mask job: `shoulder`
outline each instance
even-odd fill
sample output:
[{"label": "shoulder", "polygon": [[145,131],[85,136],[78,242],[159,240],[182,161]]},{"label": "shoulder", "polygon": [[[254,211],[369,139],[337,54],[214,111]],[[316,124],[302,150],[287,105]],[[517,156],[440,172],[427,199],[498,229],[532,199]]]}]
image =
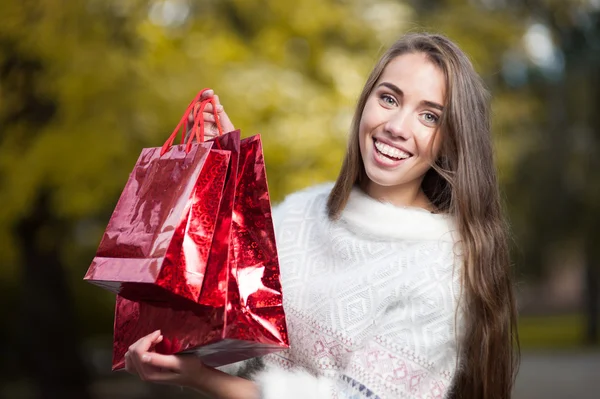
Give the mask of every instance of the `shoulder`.
[{"label": "shoulder", "polygon": [[334,184],[330,182],[309,187],[290,194],[285,197],[283,201],[273,206],[273,218],[276,223],[284,218],[288,213],[297,214],[306,216],[311,213],[315,213],[325,212],[325,206],[330,192]]},{"label": "shoulder", "polygon": [[320,184],[308,187],[290,194],[286,196],[280,205],[287,205],[300,203],[302,202],[313,201],[318,198],[327,198],[332,189],[334,184],[330,182]]}]

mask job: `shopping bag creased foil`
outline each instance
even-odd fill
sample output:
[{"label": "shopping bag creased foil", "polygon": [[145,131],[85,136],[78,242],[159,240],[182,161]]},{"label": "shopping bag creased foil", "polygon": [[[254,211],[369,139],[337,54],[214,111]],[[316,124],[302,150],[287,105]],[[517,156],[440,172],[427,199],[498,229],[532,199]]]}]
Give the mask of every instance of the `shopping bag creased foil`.
[{"label": "shopping bag creased foil", "polygon": [[[113,359],[113,370],[124,368],[124,356],[129,346],[142,337],[158,329],[162,331],[163,340],[154,350],[161,353],[192,353],[200,357],[208,366],[218,366],[285,349],[289,346],[282,298],[278,260],[261,138],[257,135],[241,140],[239,130],[223,134],[219,125],[219,137],[205,142],[202,113],[211,100],[200,101],[201,91],[188,107],[176,129],[163,147],[143,150],[119,200],[85,280],[117,293],[115,313]],[[192,113],[194,122],[187,144],[182,137],[181,145],[172,145],[174,139]]]}]

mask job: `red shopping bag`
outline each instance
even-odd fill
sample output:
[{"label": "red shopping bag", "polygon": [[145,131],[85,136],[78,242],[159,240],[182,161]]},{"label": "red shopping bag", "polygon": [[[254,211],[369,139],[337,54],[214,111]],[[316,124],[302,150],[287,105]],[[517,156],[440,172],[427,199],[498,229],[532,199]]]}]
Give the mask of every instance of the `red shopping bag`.
[{"label": "red shopping bag", "polygon": [[[212,101],[215,118],[217,114],[214,100],[200,101],[201,91],[190,104],[174,131],[162,148],[148,148],[143,150],[128,180],[109,222],[94,259],[83,279],[133,300],[144,300],[152,302],[181,301],[180,306],[190,306],[198,300],[216,226],[225,180],[230,164],[231,152],[213,148],[213,142],[203,142],[203,138],[193,145],[193,134],[185,145],[183,135],[181,145],[171,146],[179,131],[185,124],[191,112],[201,114],[205,105]],[[203,128],[203,118],[197,118],[192,130],[199,136]]]},{"label": "red shopping bag", "polygon": [[[113,370],[124,368],[124,356],[129,346],[142,337],[160,328],[164,339],[154,350],[163,353],[195,353],[209,366],[219,366],[282,350],[289,346],[279,275],[279,268],[262,147],[260,136],[253,136],[240,142],[227,134],[215,139],[213,147],[231,150],[232,160],[221,202],[218,227],[215,233],[198,307],[185,309],[178,308],[169,303],[153,303],[133,301],[121,297],[117,298],[115,317],[113,354]],[[237,163],[235,145],[237,141],[239,148],[239,163]]]}]

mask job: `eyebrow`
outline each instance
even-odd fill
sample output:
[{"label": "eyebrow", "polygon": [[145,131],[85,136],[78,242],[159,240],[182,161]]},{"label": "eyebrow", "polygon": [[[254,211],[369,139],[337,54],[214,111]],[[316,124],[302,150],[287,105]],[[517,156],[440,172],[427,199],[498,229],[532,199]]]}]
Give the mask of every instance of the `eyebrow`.
[{"label": "eyebrow", "polygon": [[[403,96],[404,94],[402,90],[400,88],[393,84],[388,82],[383,82],[378,85],[378,87],[383,86],[384,86],[396,93],[399,96]],[[437,103],[430,101],[425,100],[421,103],[429,107],[437,109],[441,111],[445,110],[443,106]]]}]

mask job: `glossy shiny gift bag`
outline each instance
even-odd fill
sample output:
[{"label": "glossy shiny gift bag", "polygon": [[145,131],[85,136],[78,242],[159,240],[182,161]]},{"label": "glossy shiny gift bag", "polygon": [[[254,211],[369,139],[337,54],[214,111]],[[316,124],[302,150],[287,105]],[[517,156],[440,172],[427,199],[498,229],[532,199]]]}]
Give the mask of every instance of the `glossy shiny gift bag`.
[{"label": "glossy shiny gift bag", "polygon": [[208,102],[199,102],[202,91],[190,104],[174,131],[162,148],[148,148],[143,150],[127,182],[105,231],[95,257],[83,279],[133,300],[142,300],[150,302],[180,302],[180,306],[190,306],[198,301],[213,241],[225,180],[230,164],[231,151],[213,149],[213,142],[192,143],[193,135],[185,145],[182,133],[182,144],[173,146],[173,142],[179,131],[186,123],[191,112],[200,114]]},{"label": "glossy shiny gift bag", "polygon": [[[113,370],[124,368],[124,355],[130,345],[140,338],[160,328],[164,339],[154,350],[163,353],[195,353],[209,366],[219,366],[282,350],[289,346],[282,300],[278,262],[262,147],[260,136],[254,136],[238,142],[239,131],[218,137],[214,141],[213,148],[226,149],[232,152],[230,166],[222,196],[217,225],[197,308],[180,307],[167,303],[152,303],[128,300],[122,297],[117,298],[114,335]],[[235,147],[238,143],[239,154]]]}]

